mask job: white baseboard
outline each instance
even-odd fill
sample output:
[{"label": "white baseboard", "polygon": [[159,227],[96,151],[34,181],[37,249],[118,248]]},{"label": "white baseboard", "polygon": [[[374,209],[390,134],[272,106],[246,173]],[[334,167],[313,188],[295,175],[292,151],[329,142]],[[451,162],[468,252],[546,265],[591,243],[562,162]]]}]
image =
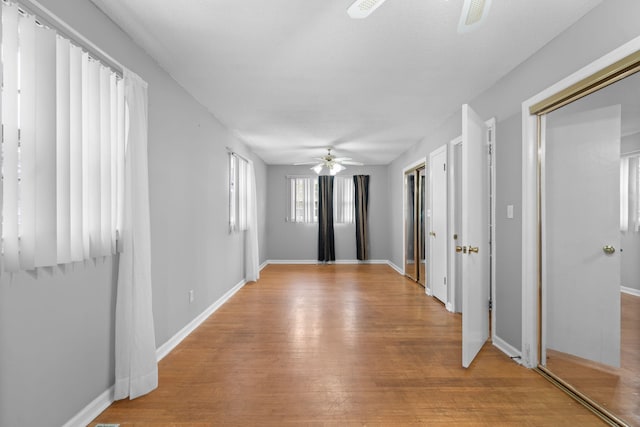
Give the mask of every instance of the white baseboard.
[{"label": "white baseboard", "polygon": [[158,362],[161,360],[167,355],[182,341],[190,334],[218,309],[238,291],[246,284],[246,280],[242,280],[211,305],[204,311],[178,332],[166,342],[157,349],[156,354]]},{"label": "white baseboard", "polygon": [[507,355],[515,362],[522,365],[521,351],[517,349],[499,337],[495,335],[492,338],[492,342],[494,346]]},{"label": "white baseboard", "polygon": [[268,264],[281,265],[289,264],[302,265],[306,265],[310,264],[313,265],[320,263],[316,260],[269,260],[265,262]]},{"label": "white baseboard", "polygon": [[[347,265],[365,264],[378,265],[385,265],[390,263],[386,260],[363,260],[365,261],[354,259],[338,259],[340,260],[331,261],[326,264]],[[268,260],[264,264],[285,265],[289,264],[296,265],[309,265],[324,264],[323,262],[316,260]]]},{"label": "white baseboard", "polygon": [[624,287],[626,286],[621,286],[621,292],[624,293],[635,296],[639,296],[640,298],[640,290],[634,288]]},{"label": "white baseboard", "polygon": [[269,261],[267,260],[263,262],[259,267],[259,271],[262,271],[269,263]]},{"label": "white baseboard", "polygon": [[82,410],[66,423],[62,427],[85,427],[90,423],[114,402],[114,387],[112,386],[91,402]]},{"label": "white baseboard", "polygon": [[404,275],[405,274],[403,269],[402,269],[396,265],[391,261],[390,260],[386,263],[391,267],[397,272],[402,275]]},{"label": "white baseboard", "polygon": [[[244,279],[231,289],[167,341],[156,350],[156,357],[158,362],[167,355],[210,316],[247,283]],[[114,388],[112,386],[84,408],[62,427],[83,427],[87,425],[97,417],[114,402]]]}]

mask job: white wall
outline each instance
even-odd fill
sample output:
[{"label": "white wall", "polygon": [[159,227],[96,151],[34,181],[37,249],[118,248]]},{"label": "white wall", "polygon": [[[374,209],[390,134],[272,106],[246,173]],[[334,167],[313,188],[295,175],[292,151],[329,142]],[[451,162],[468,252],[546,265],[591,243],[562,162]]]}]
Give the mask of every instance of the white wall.
[{"label": "white wall", "polygon": [[[497,179],[515,183],[521,181],[521,150],[510,146],[510,144],[522,144],[520,112],[522,102],[630,40],[640,35],[640,28],[637,18],[640,14],[640,3],[636,0],[607,0],[583,17],[579,21],[541,49],[478,97],[469,100],[470,105],[484,118],[496,117],[496,150],[497,156],[496,167]],[[462,130],[459,110],[440,126],[432,131],[420,142],[392,162],[388,171],[391,205],[390,224],[391,259],[396,263],[402,262],[402,188],[401,172],[403,167],[417,158],[426,156],[432,150],[458,136]],[[504,298],[496,300],[496,329],[498,337],[517,349],[521,348],[521,265],[510,257],[497,256],[497,283],[496,296]],[[496,228],[497,238],[496,245],[498,253],[518,254],[522,244],[520,230],[516,231],[514,225],[521,220],[521,198],[513,192],[514,188],[501,182],[497,186],[496,203],[497,217]],[[514,204],[515,220],[505,220],[506,204]]]},{"label": "white wall", "polygon": [[[267,252],[269,260],[318,260],[318,223],[308,224],[286,222],[286,188],[285,179],[287,175],[315,175],[307,166],[287,166],[269,165],[268,170],[268,201],[266,230],[268,246]],[[364,166],[360,167],[350,166],[341,175],[350,177],[357,174],[370,175],[369,192],[369,210],[370,260],[388,260],[388,220],[389,204],[387,200],[387,166]],[[355,224],[335,224],[334,229],[336,252],[336,260],[357,260],[355,229]]]},{"label": "white wall", "polygon": [[[260,260],[266,260],[265,226],[267,173],[264,163],[248,151],[243,143],[231,134],[203,107],[190,96],[125,34],[87,0],[40,0],[43,5],[117,60],[140,75],[149,83],[149,162],[153,298],[156,344],[160,346],[241,280],[244,275],[242,234],[229,235],[228,230],[227,185],[227,157],[225,146],[231,147],[254,161],[258,183],[261,251]],[[66,269],[54,268],[33,273],[1,274],[0,284],[0,427],[62,425],[113,384],[114,378],[113,362],[115,291],[117,259],[107,258]],[[187,292],[195,289],[195,302],[189,305]]]}]

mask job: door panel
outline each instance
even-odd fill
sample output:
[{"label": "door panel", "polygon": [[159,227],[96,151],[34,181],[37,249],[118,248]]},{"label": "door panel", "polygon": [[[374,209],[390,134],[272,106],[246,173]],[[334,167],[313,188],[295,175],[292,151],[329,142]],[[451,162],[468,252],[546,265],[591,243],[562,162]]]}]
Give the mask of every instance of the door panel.
[{"label": "door panel", "polygon": [[425,168],[420,168],[418,171],[418,183],[419,205],[418,216],[419,220],[418,235],[418,257],[419,261],[418,280],[419,283],[426,288],[427,284],[426,263],[426,203],[426,181]]},{"label": "door panel", "polygon": [[462,363],[465,368],[469,366],[488,338],[489,334],[489,311],[488,307],[489,295],[489,185],[487,128],[483,120],[467,105],[462,106],[462,141],[461,196],[462,200],[461,213],[462,236],[464,240],[462,244],[466,249],[466,253],[456,253],[461,262],[462,278]]},{"label": "door panel", "polygon": [[[560,110],[547,115],[545,131],[545,166],[543,198],[544,208],[543,229],[545,256],[543,289],[546,315],[543,330],[547,348],[616,367],[620,367],[620,253],[619,208],[621,107],[617,105],[593,110],[575,112]],[[609,255],[602,250],[606,244],[615,248],[615,252]]]},{"label": "door panel", "polygon": [[428,236],[430,259],[430,282],[433,295],[445,304],[448,302],[446,275],[447,267],[447,173],[446,169],[447,153],[447,146],[445,145],[431,153],[429,157],[430,173],[430,204],[431,218]]},{"label": "door panel", "polygon": [[405,174],[405,274],[414,280],[417,280],[416,253],[415,249],[416,243],[415,233],[416,227],[415,215],[416,209],[416,196],[415,192],[416,182],[415,172],[412,171]]}]

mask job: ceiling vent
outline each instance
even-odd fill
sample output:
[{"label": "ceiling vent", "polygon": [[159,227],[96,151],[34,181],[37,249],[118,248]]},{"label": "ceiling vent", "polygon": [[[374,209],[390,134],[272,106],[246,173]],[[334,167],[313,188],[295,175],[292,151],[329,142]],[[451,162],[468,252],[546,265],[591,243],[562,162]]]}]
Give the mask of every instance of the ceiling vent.
[{"label": "ceiling vent", "polygon": [[386,0],[357,0],[348,8],[347,12],[350,17],[354,19],[360,19],[365,18],[368,16],[382,4]]},{"label": "ceiling vent", "polygon": [[491,4],[491,0],[465,0],[460,18],[458,29],[459,34],[471,31],[480,25],[485,19],[488,14]]}]

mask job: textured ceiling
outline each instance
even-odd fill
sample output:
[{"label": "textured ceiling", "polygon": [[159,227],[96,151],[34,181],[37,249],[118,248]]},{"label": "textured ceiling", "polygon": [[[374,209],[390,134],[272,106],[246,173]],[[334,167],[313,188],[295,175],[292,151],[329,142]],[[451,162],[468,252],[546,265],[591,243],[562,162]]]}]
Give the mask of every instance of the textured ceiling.
[{"label": "textured ceiling", "polygon": [[92,0],[141,46],[186,89],[226,126],[235,132],[268,164],[291,164],[324,154],[324,147],[334,146],[336,154],[369,164],[387,164],[438,126],[464,103],[472,100],[597,5],[602,0],[494,0],[488,17],[482,27],[470,33],[458,34],[457,28],[463,0],[388,0],[366,20],[351,20],[345,12],[353,0],[304,1],[300,0]]}]

